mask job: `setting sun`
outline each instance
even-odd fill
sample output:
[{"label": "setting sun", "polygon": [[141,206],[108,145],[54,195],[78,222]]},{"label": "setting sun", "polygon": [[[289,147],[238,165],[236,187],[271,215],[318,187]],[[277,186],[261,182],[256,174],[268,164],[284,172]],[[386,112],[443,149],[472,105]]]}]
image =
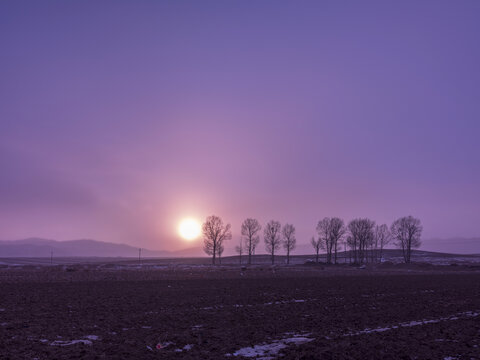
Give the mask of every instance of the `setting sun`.
[{"label": "setting sun", "polygon": [[183,219],[180,223],[178,229],[178,231],[181,237],[186,240],[193,240],[197,238],[200,234],[201,230],[201,226],[200,222],[195,219],[189,218],[185,219]]}]

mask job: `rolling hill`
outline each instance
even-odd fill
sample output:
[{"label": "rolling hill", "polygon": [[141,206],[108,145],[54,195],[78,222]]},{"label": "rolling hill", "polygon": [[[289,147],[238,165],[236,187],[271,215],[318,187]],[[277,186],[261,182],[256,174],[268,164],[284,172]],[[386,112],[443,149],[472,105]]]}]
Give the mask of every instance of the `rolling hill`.
[{"label": "rolling hill", "polygon": [[[26,239],[9,241],[0,241],[0,257],[50,257],[52,250],[55,257],[70,257],[74,256],[83,257],[138,257],[138,248],[128,245],[105,242],[87,239],[63,241],[52,240],[37,238],[30,238]],[[202,250],[197,248],[186,249],[178,251],[160,251],[145,249],[142,248],[142,257],[187,257],[202,256]]]}]

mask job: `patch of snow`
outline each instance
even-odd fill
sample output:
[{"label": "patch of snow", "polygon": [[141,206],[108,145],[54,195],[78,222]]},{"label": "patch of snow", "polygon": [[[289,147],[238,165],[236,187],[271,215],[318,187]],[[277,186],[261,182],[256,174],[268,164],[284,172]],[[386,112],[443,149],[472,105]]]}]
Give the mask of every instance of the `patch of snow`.
[{"label": "patch of snow", "polygon": [[174,343],[172,342],[166,342],[162,343],[158,343],[156,346],[156,349],[159,350],[163,349],[164,348],[169,346],[170,345],[174,345]]},{"label": "patch of snow", "polygon": [[[253,358],[254,357],[259,360],[264,360],[273,359],[281,350],[285,348],[290,344],[301,344],[309,342],[315,339],[306,337],[310,334],[305,334],[303,335],[295,335],[268,343],[264,343],[260,345],[255,345],[252,347],[248,347],[242,348],[236,351],[232,354],[226,354],[226,356],[237,356],[248,357]],[[287,333],[288,335],[292,333]]]},{"label": "patch of snow", "polygon": [[263,305],[267,306],[270,305],[278,305],[292,303],[302,303],[308,301],[306,300],[299,300],[293,299],[291,300],[279,301],[264,303]]},{"label": "patch of snow", "polygon": [[[68,346],[77,344],[92,345],[92,341],[94,340],[98,340],[100,338],[96,335],[88,335],[83,338],[85,339],[67,341],[65,340],[56,340],[49,344],[52,346]],[[57,336],[57,338],[60,337],[61,336]]]},{"label": "patch of snow", "polygon": [[153,327],[151,326],[142,326],[143,329],[150,329]]},{"label": "patch of snow", "polygon": [[52,346],[68,346],[77,344],[81,343],[87,345],[92,345],[92,342],[93,341],[81,339],[83,340],[76,340],[66,341],[56,340],[49,344]]},{"label": "patch of snow", "polygon": [[437,323],[441,322],[446,321],[458,320],[462,318],[476,317],[480,315],[478,312],[467,311],[446,317],[442,317],[437,319],[423,320],[414,320],[409,322],[405,322],[390,326],[374,328],[368,328],[355,332],[348,333],[342,336],[353,336],[365,334],[382,332],[400,328],[417,326],[421,325]]},{"label": "patch of snow", "polygon": [[186,345],[182,348],[175,349],[175,352],[179,352],[188,351],[192,349],[194,345],[192,344],[188,344]]},{"label": "patch of snow", "polygon": [[[230,305],[235,308],[250,307],[261,305],[265,306],[274,305],[279,305],[293,303],[303,303],[309,301],[313,301],[317,299],[313,299],[305,300],[301,299],[297,300],[298,299],[293,299],[291,300],[277,301],[264,303],[262,304],[253,304],[255,305],[249,304],[245,305],[241,304],[236,304]],[[214,305],[216,306],[211,306],[200,308],[202,310],[215,310],[220,309],[225,307],[227,305]]]}]

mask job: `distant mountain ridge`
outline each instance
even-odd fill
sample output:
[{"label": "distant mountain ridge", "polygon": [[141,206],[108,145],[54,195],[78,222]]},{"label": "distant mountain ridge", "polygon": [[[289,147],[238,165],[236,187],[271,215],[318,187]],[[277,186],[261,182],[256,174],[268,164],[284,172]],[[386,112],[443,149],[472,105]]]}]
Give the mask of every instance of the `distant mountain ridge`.
[{"label": "distant mountain ridge", "polygon": [[[138,257],[138,247],[134,247],[129,245],[112,243],[88,239],[61,241],[38,238],[29,238],[20,240],[0,241],[0,257],[50,257],[52,250],[55,257],[70,257],[74,256],[81,257]],[[142,248],[142,257],[190,257],[203,256],[201,249],[197,248],[186,249],[177,251],[171,251],[151,250]]]},{"label": "distant mountain ridge", "polygon": [[[430,238],[422,239],[422,245],[418,250],[452,254],[480,254],[480,237],[465,238],[459,237],[453,238]],[[310,244],[298,244],[293,253],[297,255],[302,254],[313,254],[314,250]],[[393,242],[386,247],[390,249],[396,248],[394,247]],[[343,252],[343,241],[342,243],[342,250]]]},{"label": "distant mountain ridge", "polygon": [[[60,241],[38,238],[29,238],[20,240],[0,241],[0,257],[50,257],[52,250],[55,257],[138,257],[138,248],[130,245],[113,243],[87,239]],[[420,250],[424,250],[442,253],[457,254],[480,254],[480,238],[451,238],[447,239],[428,239],[422,240],[422,245]],[[205,257],[206,255],[200,247],[173,251],[151,250],[142,248],[142,257]],[[292,255],[309,255],[314,253],[313,249],[310,244],[298,244]],[[235,244],[230,241],[225,250],[224,256],[231,256],[236,254],[233,247]],[[276,253],[279,255],[284,255],[283,248]],[[393,248],[392,244],[387,248]]]}]

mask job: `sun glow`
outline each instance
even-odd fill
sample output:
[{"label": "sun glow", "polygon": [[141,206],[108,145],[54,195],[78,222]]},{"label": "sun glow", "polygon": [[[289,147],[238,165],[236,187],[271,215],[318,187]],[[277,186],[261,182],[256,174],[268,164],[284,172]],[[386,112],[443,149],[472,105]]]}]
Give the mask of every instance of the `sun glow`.
[{"label": "sun glow", "polygon": [[179,234],[183,239],[191,241],[192,240],[197,239],[201,232],[201,226],[200,222],[195,219],[191,218],[186,218],[188,219],[184,219],[179,223],[178,230]]}]

